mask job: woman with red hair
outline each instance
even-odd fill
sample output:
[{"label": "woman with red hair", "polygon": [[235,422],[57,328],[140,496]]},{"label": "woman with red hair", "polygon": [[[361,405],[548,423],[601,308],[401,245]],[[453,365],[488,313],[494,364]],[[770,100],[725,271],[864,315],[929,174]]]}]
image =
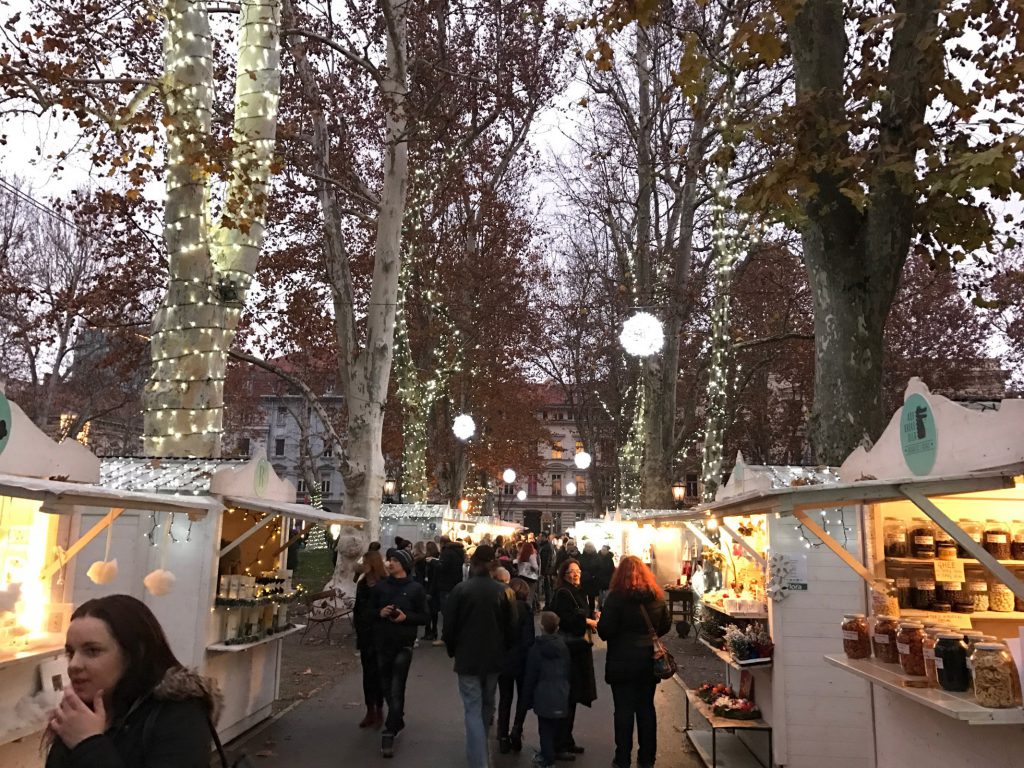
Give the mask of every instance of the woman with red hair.
[{"label": "woman with red hair", "polygon": [[649,626],[661,637],[671,628],[671,619],[662,591],[657,584],[653,573],[636,556],[625,556],[620,561],[612,577],[607,598],[597,626],[598,633],[607,643],[605,679],[612,689],[614,712],[615,755],[612,768],[627,768],[631,765],[634,720],[636,724],[638,746],[637,768],[653,768],[657,750],[656,737],[657,727],[654,696],[658,681],[653,666],[653,643]]}]

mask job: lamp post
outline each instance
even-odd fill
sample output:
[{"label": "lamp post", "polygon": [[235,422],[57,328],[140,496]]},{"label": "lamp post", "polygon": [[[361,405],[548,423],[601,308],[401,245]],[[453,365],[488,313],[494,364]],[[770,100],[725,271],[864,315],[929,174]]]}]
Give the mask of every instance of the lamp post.
[{"label": "lamp post", "polygon": [[678,481],[672,485],[672,495],[677,509],[681,509],[683,507],[686,496],[686,486],[684,481]]},{"label": "lamp post", "polygon": [[397,488],[397,483],[393,478],[389,477],[385,481],[383,487],[383,494],[385,503],[394,503],[394,498]]}]

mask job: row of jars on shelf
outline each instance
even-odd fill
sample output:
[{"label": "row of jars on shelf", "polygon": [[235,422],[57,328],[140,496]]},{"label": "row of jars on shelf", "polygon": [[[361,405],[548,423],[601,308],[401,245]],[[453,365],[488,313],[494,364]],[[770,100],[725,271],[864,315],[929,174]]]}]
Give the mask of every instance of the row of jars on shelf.
[{"label": "row of jars on shelf", "polygon": [[903,621],[891,616],[878,616],[870,630],[865,614],[845,614],[842,627],[844,653],[851,659],[865,659],[873,656],[883,663],[898,664],[905,674],[925,678],[929,686],[952,692],[965,692],[973,688],[974,697],[980,705],[991,708],[1007,708],[1021,705],[1021,693],[1017,668],[1006,645],[996,638],[974,630],[961,630],[931,622],[926,623]]},{"label": "row of jars on shelf", "polygon": [[[920,517],[912,519],[909,525],[899,518],[888,517],[883,522],[884,553],[886,557],[910,557],[922,559],[942,559],[971,558],[970,554],[945,531],[926,518]],[[959,521],[960,527],[977,543],[998,560],[1024,560],[1024,519],[1008,523],[992,519],[982,522],[977,520],[966,519]]]},{"label": "row of jars on shelf", "polygon": [[[872,591],[872,610],[875,615],[899,615],[899,609],[929,610],[941,613],[952,612],[969,614],[978,611],[992,611],[999,612],[1024,611],[1024,601],[1016,597],[1006,584],[994,579],[987,579],[982,571],[967,571],[965,582],[937,582],[932,571],[888,568],[888,572],[894,577],[885,580],[885,587],[876,586]],[[1024,581],[1024,571],[1016,575]]]}]

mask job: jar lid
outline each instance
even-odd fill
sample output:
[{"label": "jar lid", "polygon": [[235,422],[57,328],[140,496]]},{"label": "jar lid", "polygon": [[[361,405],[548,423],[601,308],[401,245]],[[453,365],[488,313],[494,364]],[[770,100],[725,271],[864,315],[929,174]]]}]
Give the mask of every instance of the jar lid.
[{"label": "jar lid", "polygon": [[1006,648],[1002,643],[994,643],[983,642],[975,644],[975,650],[993,651],[997,651],[1002,650]]},{"label": "jar lid", "polygon": [[952,631],[942,631],[937,634],[937,639],[950,639],[963,641],[963,637],[961,633],[956,632]]},{"label": "jar lid", "polygon": [[865,614],[861,613],[847,613],[843,614],[844,618],[849,619],[861,619],[865,618]]},{"label": "jar lid", "polygon": [[919,622],[911,621],[900,622],[900,629],[923,629],[923,625]]},{"label": "jar lid", "polygon": [[961,633],[965,638],[984,638],[984,633],[980,631],[976,630],[966,630]]},{"label": "jar lid", "polygon": [[881,615],[877,617],[877,621],[897,621],[898,617],[887,615]]},{"label": "jar lid", "polygon": [[947,626],[933,626],[925,628],[925,634],[936,635],[940,633],[945,633],[950,632],[951,628]]},{"label": "jar lid", "polygon": [[950,603],[941,602],[937,602],[932,604],[932,610],[936,612],[950,612],[952,607]]}]

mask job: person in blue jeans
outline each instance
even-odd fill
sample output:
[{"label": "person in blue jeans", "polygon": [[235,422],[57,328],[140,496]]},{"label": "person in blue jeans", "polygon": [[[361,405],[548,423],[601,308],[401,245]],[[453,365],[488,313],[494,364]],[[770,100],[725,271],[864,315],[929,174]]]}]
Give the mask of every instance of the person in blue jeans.
[{"label": "person in blue jeans", "polygon": [[543,634],[536,639],[528,654],[523,691],[526,706],[533,709],[537,717],[540,748],[532,763],[539,768],[554,768],[556,757],[556,743],[569,712],[570,701],[570,653],[558,630],[560,621],[557,614],[546,611],[539,614]]},{"label": "person in blue jeans", "polygon": [[395,738],[405,726],[404,716],[405,690],[412,659],[412,651],[419,627],[428,622],[425,590],[409,576],[414,562],[411,553],[402,549],[393,549],[388,552],[387,560],[388,578],[376,584],[372,591],[372,605],[377,617],[373,630],[382,690],[388,707],[381,743],[382,756],[388,758],[393,756]]},{"label": "person in blue jeans", "polygon": [[466,733],[466,753],[469,768],[489,768],[488,732],[494,716],[496,688],[507,650],[513,645],[518,628],[514,606],[515,597],[507,587],[491,578],[489,567],[494,560],[494,548],[488,545],[479,545],[471,558],[470,577],[453,588],[443,610],[442,637],[458,677],[459,692],[463,702]]}]

